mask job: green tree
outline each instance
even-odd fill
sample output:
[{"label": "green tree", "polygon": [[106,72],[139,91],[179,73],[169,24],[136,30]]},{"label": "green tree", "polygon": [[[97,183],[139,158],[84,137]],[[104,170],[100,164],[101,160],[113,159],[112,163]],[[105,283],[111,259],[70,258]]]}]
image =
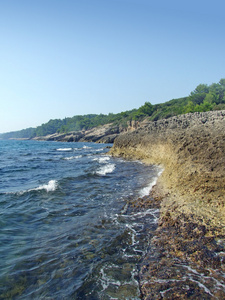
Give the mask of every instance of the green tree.
[{"label": "green tree", "polygon": [[200,105],[196,105],[195,107],[195,111],[198,112],[204,112],[213,110],[213,109],[215,105],[215,103],[211,103],[207,101],[209,100],[205,99]]},{"label": "green tree", "polygon": [[149,115],[150,116],[153,112],[154,109],[153,106],[150,102],[145,102],[145,104],[138,109],[138,113],[145,115]]},{"label": "green tree", "polygon": [[220,79],[219,83],[225,90],[225,78],[221,78],[223,79]]},{"label": "green tree", "polygon": [[208,93],[209,89],[208,85],[206,84],[199,84],[195,89],[192,93],[191,91],[191,95],[195,94],[204,93]]},{"label": "green tree", "polygon": [[190,100],[189,100],[187,105],[184,107],[183,112],[184,113],[193,113],[195,111],[195,107],[194,103]]},{"label": "green tree", "polygon": [[219,98],[219,96],[217,94],[210,92],[208,94],[207,93],[203,102],[204,103],[211,103],[209,104],[217,103],[217,102]]}]

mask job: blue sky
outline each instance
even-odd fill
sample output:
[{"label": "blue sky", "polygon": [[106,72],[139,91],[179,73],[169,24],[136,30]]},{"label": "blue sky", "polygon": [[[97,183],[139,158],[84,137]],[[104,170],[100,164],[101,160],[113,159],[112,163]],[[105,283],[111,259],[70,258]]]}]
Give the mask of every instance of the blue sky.
[{"label": "blue sky", "polygon": [[225,5],[224,0],[203,1],[199,0],[180,1],[170,0],[46,0],[0,0],[0,35],[1,39],[0,50],[0,133],[31,127],[35,127],[52,119],[70,117],[81,114],[98,113],[115,113],[141,107],[147,100],[154,104],[189,95],[199,83],[211,84],[225,77],[225,19],[224,15]]}]

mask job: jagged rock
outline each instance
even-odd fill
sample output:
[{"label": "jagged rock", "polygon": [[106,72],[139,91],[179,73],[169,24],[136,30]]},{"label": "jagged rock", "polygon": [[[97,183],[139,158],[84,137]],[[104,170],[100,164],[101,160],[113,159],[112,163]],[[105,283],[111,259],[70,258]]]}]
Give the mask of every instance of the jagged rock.
[{"label": "jagged rock", "polygon": [[[115,137],[120,133],[119,127],[118,126],[114,126],[111,124],[107,124],[105,125],[96,127],[92,129],[86,131],[85,134],[80,141],[95,142],[104,142],[105,139],[106,141],[108,136],[108,140],[112,141],[113,140],[114,142]],[[116,133],[116,136],[115,135]]]},{"label": "jagged rock", "polygon": [[124,131],[125,130],[119,127],[120,126],[115,126],[112,124],[107,124],[105,125],[96,127],[89,130],[83,131],[76,131],[67,133],[59,134],[57,133],[50,135],[33,138],[36,140],[54,141],[71,142],[88,142],[109,143],[113,143],[115,139],[118,135]]},{"label": "jagged rock", "polygon": [[120,135],[118,134],[110,134],[112,135],[108,135],[104,136],[97,141],[97,143],[114,143],[115,139]]},{"label": "jagged rock", "polygon": [[76,142],[80,140],[84,135],[84,132],[82,131],[77,131],[75,132],[66,133],[60,134],[56,133],[51,135],[36,137],[35,136],[34,140],[54,141],[71,142]]}]

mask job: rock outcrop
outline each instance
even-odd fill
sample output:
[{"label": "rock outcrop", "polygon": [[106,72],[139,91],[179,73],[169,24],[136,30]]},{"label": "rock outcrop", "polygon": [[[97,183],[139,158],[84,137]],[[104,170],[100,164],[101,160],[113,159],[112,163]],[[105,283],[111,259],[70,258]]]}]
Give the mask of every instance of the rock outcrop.
[{"label": "rock outcrop", "polygon": [[[225,126],[225,111],[211,112],[188,114],[154,122],[150,122],[144,126],[132,132],[118,136],[110,153],[115,156],[122,156],[128,158],[142,159],[148,163],[159,164],[165,168],[160,180],[163,184],[171,193],[180,194],[184,204],[179,208],[179,213],[183,212],[198,215],[203,214],[209,218],[211,223],[215,221],[215,225],[223,225],[225,229]],[[212,219],[215,213],[215,220]],[[212,215],[212,206],[214,212]]]},{"label": "rock outcrop", "polygon": [[141,122],[135,121],[133,120],[128,122],[126,127],[119,125],[115,125],[111,123],[109,124],[102,125],[88,130],[74,131],[66,133],[55,133],[50,135],[35,137],[34,140],[54,141],[69,142],[85,142],[108,143],[113,143],[116,138],[121,134],[134,131],[135,130],[148,124],[148,121],[145,120]]},{"label": "rock outcrop", "polygon": [[107,124],[102,126],[101,126],[85,131],[85,132],[84,136],[79,140],[82,142],[89,142],[108,143],[113,143],[115,139],[121,132],[119,126],[114,126],[111,124]]},{"label": "rock outcrop", "polygon": [[105,125],[100,126],[84,131],[86,130],[78,131],[74,131],[67,133],[57,133],[49,135],[37,137],[34,138],[34,140],[54,141],[69,142],[87,142],[108,143],[113,143],[115,139],[120,133],[124,132],[124,129],[120,128],[119,126],[115,126],[112,124],[107,124]]},{"label": "rock outcrop", "polygon": [[173,117],[169,119],[146,123],[143,127],[129,133],[117,137],[111,150],[111,155],[120,156],[131,159],[141,159],[147,163],[163,165],[164,170],[157,184],[153,189],[150,196],[143,204],[148,207],[152,197],[160,202],[160,217],[155,237],[152,241],[150,249],[143,261],[140,272],[140,286],[143,299],[225,299],[225,205],[225,111],[210,112],[189,114]]},{"label": "rock outcrop", "polygon": [[82,131],[75,131],[77,132],[62,133],[64,134],[56,133],[50,135],[42,136],[41,136],[33,138],[35,140],[52,141],[70,142],[76,142],[80,140],[84,136],[84,132]]}]

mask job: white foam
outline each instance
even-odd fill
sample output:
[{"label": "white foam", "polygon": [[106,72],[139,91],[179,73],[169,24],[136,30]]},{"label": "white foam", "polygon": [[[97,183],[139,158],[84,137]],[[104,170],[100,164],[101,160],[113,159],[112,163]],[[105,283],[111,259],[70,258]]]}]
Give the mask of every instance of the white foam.
[{"label": "white foam", "polygon": [[169,288],[163,291],[160,291],[160,295],[163,297],[165,296],[163,295],[172,289],[173,288]]},{"label": "white foam", "polygon": [[104,268],[103,266],[101,270],[100,269],[100,273],[101,275],[100,280],[103,290],[106,290],[109,286],[111,284],[117,286],[121,286],[121,282],[118,280],[114,279],[106,274],[105,269],[104,271],[105,267],[107,269],[113,268],[117,269],[120,267],[118,266],[114,265],[108,266],[107,264]]},{"label": "white foam", "polygon": [[58,151],[72,151],[72,148],[57,148],[59,149],[55,149]]},{"label": "white foam", "polygon": [[[115,290],[122,286],[127,287],[125,286],[131,285],[132,287],[136,287],[137,291],[137,295],[139,295],[139,284],[136,278],[138,273],[137,272],[136,266],[135,265],[131,271],[130,272],[130,276],[131,274],[130,280],[117,280],[114,272],[118,272],[118,270],[121,270],[121,265],[117,265],[113,264],[109,265],[107,264],[101,268],[100,273],[100,283],[102,287],[103,291],[104,291],[110,286],[114,286]],[[118,300],[122,298],[118,295],[119,297],[114,296],[114,297],[109,299],[115,300]],[[129,296],[129,299],[139,299],[139,297],[134,295],[134,297],[130,298]]]},{"label": "white foam", "polygon": [[105,175],[108,173],[112,173],[115,169],[115,164],[107,164],[105,165],[98,170],[97,169],[96,174],[104,176]]},{"label": "white foam", "polygon": [[41,185],[36,188],[26,190],[18,192],[16,192],[20,195],[21,195],[27,192],[42,190],[46,190],[48,192],[55,191],[57,189],[58,183],[56,180],[51,180],[46,184]]},{"label": "white foam", "polygon": [[205,290],[205,292],[209,294],[213,297],[213,295],[210,291],[205,285],[200,282],[196,280],[193,280],[191,277],[190,279],[191,281],[196,283],[199,287]]},{"label": "white foam", "polygon": [[141,197],[143,197],[149,195],[150,191],[151,191],[153,186],[156,185],[158,179],[161,174],[162,174],[163,170],[161,167],[160,170],[158,172],[157,176],[152,179],[151,183],[147,186],[145,188],[141,189],[139,193]]},{"label": "white foam", "polygon": [[110,158],[107,156],[103,156],[105,157],[100,157],[99,159],[99,163],[107,163],[108,160],[109,162]]},{"label": "white foam", "polygon": [[32,189],[29,191],[34,190],[46,190],[48,192],[55,191],[58,185],[57,181],[55,180],[51,180],[47,183],[49,184],[45,184],[38,187],[34,189]]},{"label": "white foam", "polygon": [[93,147],[85,146],[84,144],[83,149],[91,149]]},{"label": "white foam", "polygon": [[134,246],[135,244],[136,231],[133,229],[132,225],[128,224],[126,224],[126,227],[130,230],[129,234],[131,235],[131,239],[132,243],[131,245]]},{"label": "white foam", "polygon": [[133,219],[142,218],[147,216],[151,216],[151,221],[150,219],[149,223],[153,223],[153,224],[158,222],[158,217],[159,209],[149,209],[141,212],[133,213],[132,215],[128,215],[129,218]]},{"label": "white foam", "polygon": [[78,156],[65,157],[64,160],[69,160],[78,159],[82,157],[82,155],[76,155]]},{"label": "white foam", "polygon": [[110,159],[110,157],[106,156],[101,156],[103,157],[98,157],[93,159],[93,161],[98,161],[100,163],[107,163]]}]

